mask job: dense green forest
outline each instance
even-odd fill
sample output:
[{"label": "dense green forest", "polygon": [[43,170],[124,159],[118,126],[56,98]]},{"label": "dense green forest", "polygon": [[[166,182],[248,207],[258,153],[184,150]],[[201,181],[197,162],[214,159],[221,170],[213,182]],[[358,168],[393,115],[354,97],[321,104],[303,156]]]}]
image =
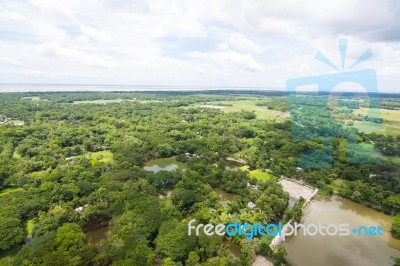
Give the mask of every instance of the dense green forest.
[{"label": "dense green forest", "polygon": [[[282,93],[240,92],[212,92],[87,92],[19,93],[3,93],[0,97],[0,264],[27,265],[250,265],[256,255],[263,255],[278,265],[286,265],[284,247],[273,251],[269,249],[270,237],[256,238],[250,241],[238,236],[232,237],[187,236],[187,223],[193,218],[199,223],[259,222],[270,223],[301,218],[301,208],[288,208],[289,196],[278,183],[279,177],[284,176],[296,179],[320,189],[320,193],[337,194],[389,214],[396,215],[400,208],[400,135],[378,133],[363,133],[352,127],[348,120],[363,120],[377,124],[383,123],[385,119],[371,121],[353,112],[364,105],[342,100],[335,108],[327,107],[327,96],[308,96],[291,102]],[[230,107],[224,101],[250,101],[255,101],[254,106],[281,112],[294,111],[284,119],[261,119],[255,111],[244,109],[225,113],[223,107]],[[144,170],[145,163],[158,158],[174,157],[187,166],[183,169],[154,172]],[[106,225],[110,228],[111,237],[96,243],[88,243],[85,233]],[[398,110],[400,100],[391,94],[381,98],[381,108]],[[234,166],[233,162],[245,163],[249,168],[271,173],[269,178],[255,178],[242,168]],[[380,152],[379,158],[366,154],[365,149],[352,155],[348,153],[349,138],[355,145]],[[215,187],[234,195],[234,199],[225,204],[221,202]],[[219,105],[222,109],[201,107],[210,103]],[[248,208],[249,201],[255,203],[256,208]],[[335,120],[327,118],[333,113],[337,115]],[[257,190],[247,184],[256,185]]]}]

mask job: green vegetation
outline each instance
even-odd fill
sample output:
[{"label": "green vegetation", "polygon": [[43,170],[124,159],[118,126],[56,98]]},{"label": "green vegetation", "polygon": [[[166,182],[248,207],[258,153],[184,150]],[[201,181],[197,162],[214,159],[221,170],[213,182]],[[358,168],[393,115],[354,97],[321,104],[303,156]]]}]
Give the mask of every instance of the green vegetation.
[{"label": "green vegetation", "polygon": [[20,159],[21,157],[22,156],[18,154],[17,151],[14,151],[13,154],[13,158]]},{"label": "green vegetation", "polygon": [[268,107],[257,105],[261,101],[256,99],[250,99],[248,100],[225,101],[219,102],[210,102],[203,105],[199,105],[197,106],[208,108],[215,108],[220,109],[224,112],[239,112],[243,110],[253,112],[253,110],[258,119],[274,119],[282,121],[288,118],[288,113],[276,110],[269,109]]},{"label": "green vegetation", "polygon": [[30,238],[33,236],[33,230],[35,223],[36,222],[32,219],[31,219],[27,221],[26,224],[27,237]]},{"label": "green vegetation", "polygon": [[260,180],[266,181],[272,179],[277,179],[277,177],[270,173],[264,170],[258,169],[253,170],[249,170],[249,166],[246,165],[239,168],[244,171],[248,171],[249,172],[249,176],[250,178],[254,178]]},{"label": "green vegetation", "polygon": [[186,164],[181,162],[177,161],[175,155],[174,157],[157,159],[153,160],[151,160],[145,163],[145,166],[152,166],[156,165],[161,168],[164,168],[172,164],[174,164],[178,165],[178,167],[182,169],[185,168]]},{"label": "green vegetation", "polygon": [[272,178],[277,178],[274,175],[265,171],[259,170],[261,169],[255,169],[257,170],[250,171],[249,175],[251,178],[255,178],[261,180],[268,180]]},{"label": "green vegetation", "polygon": [[21,97],[22,100],[27,100],[36,101],[40,101],[41,100],[39,96],[32,96],[28,97]]},{"label": "green vegetation", "polygon": [[287,221],[291,220],[295,222],[300,222],[302,217],[302,209],[305,202],[305,200],[304,198],[300,198],[295,204],[292,209],[287,212],[285,216],[285,221]]},{"label": "green vegetation", "polygon": [[354,125],[359,131],[367,133],[373,133],[371,132],[379,133],[396,136],[400,134],[400,110],[377,109],[373,109],[373,108],[369,110],[364,108],[361,108],[354,112],[354,116],[363,116],[367,115],[370,118],[379,118],[384,121],[381,123],[376,123],[369,121],[364,120],[360,121],[355,121]]},{"label": "green vegetation", "polygon": [[398,156],[382,156],[383,161],[384,160],[387,160],[391,162],[396,164],[400,164],[400,157]]},{"label": "green vegetation", "polygon": [[340,190],[341,189],[343,184],[344,184],[345,180],[338,178],[334,180],[329,186],[332,190],[332,191],[336,191],[336,192]]},{"label": "green vegetation", "polygon": [[123,99],[102,99],[100,100],[95,100],[79,101],[75,101],[72,103],[77,104],[103,104],[116,103],[120,103],[124,101],[129,101],[131,100]]},{"label": "green vegetation", "polygon": [[18,120],[10,120],[5,123],[7,125],[21,126],[24,125],[24,121]]},{"label": "green vegetation", "polygon": [[98,162],[109,163],[113,163],[113,155],[111,151],[105,150],[106,151],[89,152],[85,154],[85,157],[93,163]]},{"label": "green vegetation", "polygon": [[0,197],[7,195],[11,193],[23,191],[25,190],[22,188],[6,188],[7,189],[3,189],[1,192],[0,190]]},{"label": "green vegetation", "polygon": [[360,132],[369,133],[375,132],[376,133],[381,133],[385,132],[384,126],[381,124],[374,123],[369,121],[355,121],[353,127],[357,128]]},{"label": "green vegetation", "polygon": [[[187,222],[195,218],[197,223],[271,223],[289,219],[301,219],[301,205],[288,209],[289,196],[277,181],[280,175],[301,180],[327,193],[335,191],[340,195],[378,210],[397,215],[400,209],[400,189],[399,174],[400,137],[374,133],[360,133],[336,121],[328,120],[329,110],[323,109],[328,97],[303,97],[292,103],[296,107],[289,117],[289,102],[279,93],[250,92],[246,94],[213,91],[199,94],[195,92],[98,92],[9,93],[0,95],[1,122],[8,118],[26,122],[19,127],[4,123],[0,127],[0,242],[0,261],[18,265],[250,265],[257,254],[266,256],[277,265],[285,265],[285,251],[283,246],[274,251],[269,250],[270,238],[258,238],[248,241],[241,236],[220,239],[202,235],[187,237]],[[106,225],[111,230],[111,237],[94,244],[87,243],[84,232]],[[341,120],[359,119],[351,112],[356,104],[345,101],[331,112],[339,114]],[[363,162],[349,162],[346,143],[350,136],[362,149],[349,155]],[[372,147],[380,150],[385,160],[374,162],[367,161],[372,158],[364,151]],[[233,198],[223,205],[215,189],[231,193]],[[150,166],[172,171],[145,171]],[[26,245],[22,242],[28,236],[33,238],[32,243]],[[320,163],[323,168],[308,168],[312,163]],[[40,103],[27,99],[23,97],[40,97]],[[77,101],[103,104],[70,104]],[[201,105],[215,105],[225,108],[208,108]],[[387,105],[396,108],[395,101],[387,101]],[[298,133],[301,138],[293,138],[294,129]],[[293,125],[291,119],[299,122],[298,128]],[[305,168],[299,169],[299,164],[306,162]],[[302,154],[307,156],[305,161],[300,160]],[[165,169],[171,165],[178,165],[173,169]],[[309,150],[318,150],[313,155]]]},{"label": "green vegetation", "polygon": [[394,238],[400,239],[400,215],[396,215],[393,220],[391,230],[393,237],[396,237]]}]

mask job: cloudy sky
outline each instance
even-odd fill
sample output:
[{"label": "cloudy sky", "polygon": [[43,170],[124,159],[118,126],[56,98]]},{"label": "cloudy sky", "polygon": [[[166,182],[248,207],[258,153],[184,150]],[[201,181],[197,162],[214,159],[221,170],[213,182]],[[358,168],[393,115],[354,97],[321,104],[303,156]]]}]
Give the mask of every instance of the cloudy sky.
[{"label": "cloudy sky", "polygon": [[316,0],[284,1],[190,0],[156,0],[152,1],[126,0],[61,0],[0,0],[0,83],[115,84],[172,86],[249,87],[284,88],[287,79],[338,72],[314,59],[317,51],[321,51],[342,71],[337,39],[345,38],[349,40],[345,68],[349,66],[367,49],[371,49],[373,56],[353,69],[358,70],[369,68],[376,69],[380,91],[400,91],[400,2],[396,0],[346,0],[324,1]]}]

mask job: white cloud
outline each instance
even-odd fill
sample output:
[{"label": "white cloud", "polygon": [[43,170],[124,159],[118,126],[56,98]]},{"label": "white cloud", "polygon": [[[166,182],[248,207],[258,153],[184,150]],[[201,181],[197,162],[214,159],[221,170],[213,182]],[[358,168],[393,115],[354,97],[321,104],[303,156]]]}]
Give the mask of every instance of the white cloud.
[{"label": "white cloud", "polygon": [[259,53],[263,52],[264,48],[261,46],[252,41],[242,34],[238,33],[233,33],[230,38],[229,43],[234,47],[245,50],[251,52]]},{"label": "white cloud", "polygon": [[54,57],[63,61],[71,62],[79,65],[80,64],[87,66],[98,67],[114,67],[115,65],[111,58],[107,58],[96,55],[90,54],[84,51],[72,48],[64,48],[57,43],[53,42],[51,43],[44,43],[37,47],[39,53],[49,57]]},{"label": "white cloud", "polygon": [[108,33],[102,32],[93,27],[85,25],[81,25],[80,29],[83,35],[87,37],[96,41],[107,43],[111,43],[113,42],[112,38]]},{"label": "white cloud", "polygon": [[209,61],[213,61],[219,65],[227,67],[232,67],[250,71],[262,71],[262,66],[256,62],[256,60],[249,54],[243,54],[230,50],[222,50],[224,51],[206,52],[198,52],[188,53],[187,56],[194,58],[204,59]]},{"label": "white cloud", "polygon": [[[360,67],[377,68],[381,89],[395,89],[399,84],[400,60],[400,24],[396,21],[400,14],[400,2],[393,0],[372,1],[350,0],[327,1],[311,0],[256,1],[240,2],[232,0],[175,0],[171,1],[73,0],[66,1],[56,0],[2,0],[0,15],[0,49],[3,55],[0,60],[0,79],[5,82],[78,83],[141,84],[229,86],[265,86],[284,87],[286,79],[303,75],[327,73],[331,70],[312,58],[317,50],[321,50],[336,64],[341,64],[336,39],[344,37],[349,38],[348,63],[354,61],[368,47],[375,55]],[[174,52],[168,49],[172,45],[163,41],[168,38],[173,41]]]},{"label": "white cloud", "polygon": [[15,21],[21,20],[23,17],[23,15],[19,13],[7,10],[1,10],[0,13],[0,21],[4,22]]}]

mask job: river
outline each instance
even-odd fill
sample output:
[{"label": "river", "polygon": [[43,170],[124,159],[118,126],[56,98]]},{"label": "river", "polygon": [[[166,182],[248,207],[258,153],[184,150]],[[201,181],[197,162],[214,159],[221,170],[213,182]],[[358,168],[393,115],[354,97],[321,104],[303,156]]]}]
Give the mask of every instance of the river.
[{"label": "river", "polygon": [[295,266],[308,266],[333,265],[337,266],[358,265],[362,266],[375,265],[394,265],[391,256],[400,257],[400,241],[391,237],[390,232],[392,217],[349,200],[334,196],[332,197],[325,197],[319,196],[304,212],[302,223],[306,225],[311,223],[332,224],[349,224],[351,228],[363,225],[368,226],[379,226],[383,227],[383,236],[358,236],[351,233],[349,236],[305,236],[301,233],[297,236],[293,236],[286,242],[285,246],[288,254],[287,258],[290,263]]}]

